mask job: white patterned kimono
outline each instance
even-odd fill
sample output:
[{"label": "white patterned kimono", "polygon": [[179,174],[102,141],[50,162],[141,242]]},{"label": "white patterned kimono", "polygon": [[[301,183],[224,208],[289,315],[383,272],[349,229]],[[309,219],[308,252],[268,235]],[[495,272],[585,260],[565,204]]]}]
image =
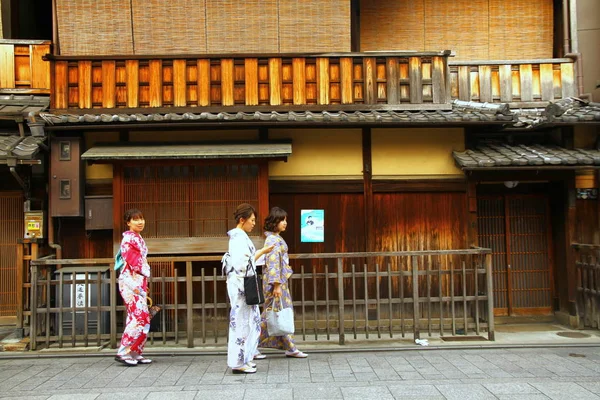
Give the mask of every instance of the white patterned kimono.
[{"label": "white patterned kimono", "polygon": [[[255,256],[256,250],[254,245],[244,230],[237,227],[227,232],[230,238],[228,252],[223,259],[223,269],[227,277],[227,290],[231,306],[229,328],[228,352],[227,361],[229,367],[233,368],[240,367],[247,363],[252,361],[257,349],[260,332],[260,325],[261,319],[258,305],[247,305],[244,290],[244,278],[249,259],[255,266]],[[252,270],[247,275],[253,275]]]}]

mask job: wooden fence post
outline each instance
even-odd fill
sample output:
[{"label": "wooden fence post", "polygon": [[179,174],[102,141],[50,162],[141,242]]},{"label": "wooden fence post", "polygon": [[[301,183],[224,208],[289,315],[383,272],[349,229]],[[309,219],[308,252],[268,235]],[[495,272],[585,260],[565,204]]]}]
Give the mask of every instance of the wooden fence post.
[{"label": "wooden fence post", "polygon": [[492,253],[485,254],[486,283],[487,300],[488,310],[487,308],[488,316],[488,340],[495,341],[494,313],[493,294],[493,282],[492,259]]},{"label": "wooden fence post", "polygon": [[113,266],[110,271],[110,344],[112,349],[115,349],[117,346],[117,338],[116,340],[117,332],[116,310],[117,302],[117,297],[116,295],[117,291],[116,272]]},{"label": "wooden fence post", "polygon": [[338,318],[338,322],[339,344],[344,346],[345,342],[345,334],[344,307],[344,300],[343,277],[343,259],[338,257],[337,261],[338,291],[338,311],[339,315]]},{"label": "wooden fence post", "polygon": [[32,351],[36,351],[37,337],[37,295],[38,273],[38,265],[31,265],[31,291],[30,306],[31,310],[30,327],[30,347]]},{"label": "wooden fence post", "polygon": [[186,263],[186,298],[187,320],[187,344],[188,348],[194,348],[193,322],[193,283],[192,279],[193,277],[192,264],[191,260]]},{"label": "wooden fence post", "polygon": [[413,297],[413,325],[414,339],[420,339],[419,318],[419,300],[418,277],[418,263],[417,256],[412,256],[412,275]]}]

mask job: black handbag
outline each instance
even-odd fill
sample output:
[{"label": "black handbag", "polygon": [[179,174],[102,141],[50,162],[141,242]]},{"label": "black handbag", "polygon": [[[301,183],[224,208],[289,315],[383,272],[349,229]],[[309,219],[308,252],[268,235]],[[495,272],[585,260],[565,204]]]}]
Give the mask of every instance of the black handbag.
[{"label": "black handbag", "polygon": [[[261,277],[257,274],[251,261],[249,261],[247,266],[246,273],[244,277],[244,288],[246,300],[246,305],[257,305],[265,303],[264,294],[262,288],[262,281]],[[248,277],[248,272],[250,269],[254,271],[254,275]]]}]

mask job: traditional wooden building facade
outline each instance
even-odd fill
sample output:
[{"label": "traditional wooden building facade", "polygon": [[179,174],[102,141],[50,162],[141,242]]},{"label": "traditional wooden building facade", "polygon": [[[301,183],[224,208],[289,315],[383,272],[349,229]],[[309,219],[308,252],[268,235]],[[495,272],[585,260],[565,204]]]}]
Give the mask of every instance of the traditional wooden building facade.
[{"label": "traditional wooden building facade", "polygon": [[[463,1],[404,0],[386,1],[172,1],[167,8],[162,2],[109,0],[72,2],[56,0],[54,51],[44,57],[50,67],[50,107],[37,115],[49,141],[47,222],[48,241],[64,259],[110,258],[121,235],[123,210],[135,206],[145,211],[147,222],[145,236],[152,254],[166,257],[155,265],[155,272],[171,278],[187,269],[186,264],[167,260],[183,255],[219,255],[225,250],[234,207],[242,201],[257,205],[260,221],[273,205],[288,210],[290,228],[285,237],[292,253],[378,252],[467,249],[473,246],[492,248],[496,315],[561,315],[563,321],[577,322],[577,279],[574,243],[598,244],[600,223],[598,205],[598,128],[600,109],[582,90],[578,56],[570,50],[569,4],[549,0]],[[324,210],[324,241],[308,243],[301,238],[301,210]],[[218,263],[195,261],[193,268],[197,276]]]}]

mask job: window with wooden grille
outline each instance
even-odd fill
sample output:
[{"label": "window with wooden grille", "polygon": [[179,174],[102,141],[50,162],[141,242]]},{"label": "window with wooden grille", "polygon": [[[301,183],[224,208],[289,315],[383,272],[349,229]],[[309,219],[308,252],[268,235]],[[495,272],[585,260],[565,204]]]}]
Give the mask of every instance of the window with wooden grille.
[{"label": "window with wooden grille", "polygon": [[266,165],[254,164],[214,164],[196,165],[162,165],[122,166],[122,198],[123,210],[138,208],[144,213],[146,219],[145,238],[181,238],[190,237],[199,238],[222,237],[230,229],[234,227],[233,212],[240,203],[248,202],[259,210],[259,180],[261,168],[266,168]]}]

